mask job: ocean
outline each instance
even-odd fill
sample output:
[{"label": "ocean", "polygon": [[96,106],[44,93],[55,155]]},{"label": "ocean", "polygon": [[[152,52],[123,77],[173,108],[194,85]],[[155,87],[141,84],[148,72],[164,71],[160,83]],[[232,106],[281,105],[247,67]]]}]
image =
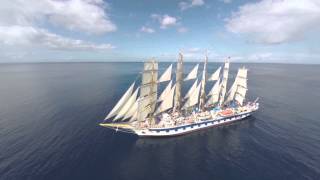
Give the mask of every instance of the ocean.
[{"label": "ocean", "polygon": [[[35,63],[31,64],[0,64],[0,180],[151,180],[231,180],[235,179],[270,180],[313,180],[320,179],[320,65],[256,64],[231,64],[230,86],[238,67],[245,65],[248,69],[248,99],[253,100],[260,96],[260,109],[252,116],[242,121],[225,126],[208,129],[182,136],[170,138],[141,138],[113,131],[98,125],[129,86],[137,77],[142,68],[142,63]],[[209,63],[208,71],[213,73],[222,63]],[[185,63],[185,71],[190,70],[195,63]],[[169,64],[162,63],[159,71],[163,71]],[[192,81],[185,84],[185,87],[192,85]]]}]

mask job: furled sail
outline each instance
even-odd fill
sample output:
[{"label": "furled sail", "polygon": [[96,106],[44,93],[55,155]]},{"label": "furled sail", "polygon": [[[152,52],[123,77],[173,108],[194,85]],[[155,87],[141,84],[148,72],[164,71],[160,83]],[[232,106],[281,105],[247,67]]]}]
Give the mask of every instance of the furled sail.
[{"label": "furled sail", "polygon": [[169,93],[170,93],[172,85],[172,81],[171,80],[163,91],[158,99],[158,101],[163,101],[166,97],[166,95],[167,97]]},{"label": "furled sail", "polygon": [[218,80],[220,74],[221,68],[220,66],[210,77],[210,78],[207,79],[210,81],[214,81]]},{"label": "furled sail", "polygon": [[190,97],[194,91],[195,90],[196,90],[198,82],[198,79],[196,79],[196,80],[189,90],[188,91],[184,98],[186,99]]},{"label": "furled sail", "polygon": [[219,102],[220,107],[222,105],[223,105],[225,97],[226,92],[227,84],[229,69],[229,62],[228,60],[225,62],[223,74],[222,85],[220,93]]},{"label": "furled sail", "polygon": [[233,84],[231,87],[231,88],[228,93],[228,97],[226,101],[226,103],[227,103],[235,99],[241,104],[242,104],[245,97],[245,96],[247,89],[247,69],[243,68],[240,68],[237,73],[237,75]]},{"label": "furled sail", "polygon": [[204,110],[205,106],[206,98],[206,91],[205,93],[207,78],[207,67],[208,57],[206,56],[204,63],[203,71],[202,76],[201,87],[200,98],[200,102],[199,106],[201,110]]},{"label": "furled sail", "polygon": [[106,120],[116,115],[117,115],[117,114],[120,110],[124,104],[130,97],[133,91],[133,90],[135,83],[132,83],[132,84],[129,88],[125,93],[114,107],[109,113],[106,117],[105,120]]},{"label": "furled sail", "polygon": [[216,82],[211,90],[208,95],[210,96],[210,97],[206,104],[207,105],[209,106],[214,105],[218,102],[219,98],[219,95],[222,84],[220,81],[220,77]]},{"label": "furled sail", "polygon": [[198,68],[199,68],[199,64],[197,64],[190,72],[184,80],[185,81],[197,78]]},{"label": "furled sail", "polygon": [[140,88],[140,96],[138,106],[138,111],[137,120],[140,121],[144,121],[146,117],[154,112],[157,99],[157,85],[158,67],[158,63],[153,60],[149,61],[144,63],[144,69],[142,73],[142,82]]},{"label": "furled sail", "polygon": [[156,114],[158,114],[167,110],[173,107],[173,101],[175,89],[176,85],[174,85],[170,90],[170,91],[167,95],[163,100],[161,104],[157,109],[155,113]]},{"label": "furled sail", "polygon": [[177,63],[176,78],[176,84],[174,100],[174,109],[175,111],[179,111],[181,107],[182,100],[181,96],[181,92],[183,81],[183,56],[180,52],[179,54],[179,58]]},{"label": "furled sail", "polygon": [[159,79],[158,82],[163,82],[171,80],[172,68],[172,64],[171,64],[162,75]]},{"label": "furled sail", "polygon": [[114,121],[118,120],[124,117],[126,114],[134,104],[136,101],[138,94],[139,88],[139,86],[131,96],[125,103],[122,107],[120,111],[118,112],[116,116],[113,120]]},{"label": "furled sail", "polygon": [[201,86],[201,83],[199,83],[199,85],[197,87],[190,96],[185,104],[184,103],[183,109],[186,109],[190,107],[194,106],[199,103],[199,98]]}]

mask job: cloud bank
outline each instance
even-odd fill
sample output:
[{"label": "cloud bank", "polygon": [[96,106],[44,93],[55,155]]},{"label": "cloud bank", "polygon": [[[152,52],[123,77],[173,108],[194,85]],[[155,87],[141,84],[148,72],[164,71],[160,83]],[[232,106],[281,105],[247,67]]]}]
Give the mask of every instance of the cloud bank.
[{"label": "cloud bank", "polygon": [[260,43],[271,44],[277,44],[295,41],[303,39],[306,34],[320,28],[320,1],[316,0],[263,0],[259,2],[246,4],[240,7],[237,12],[234,12],[230,18],[226,20],[226,29],[233,33],[247,35],[251,41]]},{"label": "cloud bank", "polygon": [[90,34],[101,34],[116,31],[117,27],[111,21],[105,9],[108,9],[108,5],[102,0],[70,0],[66,1],[50,0],[30,0],[26,1],[20,0],[10,0],[1,3],[0,12],[0,43],[9,46],[31,46],[44,47],[49,49],[70,50],[101,50],[112,49],[115,47],[110,44],[96,44],[77,39],[70,38],[50,32],[47,29],[48,24],[71,31],[83,32]]},{"label": "cloud bank", "polygon": [[19,26],[1,27],[0,25],[0,42],[6,45],[13,46],[24,46],[31,47],[29,46],[41,47],[45,47],[49,49],[68,50],[109,50],[115,47],[110,44],[100,44],[98,45],[80,40],[76,40],[68,38],[52,33],[51,33],[44,29],[35,28],[28,26]]}]

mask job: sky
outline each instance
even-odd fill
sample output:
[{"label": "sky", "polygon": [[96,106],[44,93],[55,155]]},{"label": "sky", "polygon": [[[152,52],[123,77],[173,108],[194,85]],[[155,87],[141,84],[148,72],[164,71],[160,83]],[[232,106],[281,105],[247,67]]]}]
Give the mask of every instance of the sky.
[{"label": "sky", "polygon": [[176,61],[179,52],[183,53],[185,60],[196,61],[203,60],[206,53],[211,61],[222,61],[227,57],[236,62],[303,63],[320,63],[320,0],[314,0],[161,0],[9,0],[0,0],[0,62],[84,62],[117,61],[143,61],[154,58],[160,61]]}]

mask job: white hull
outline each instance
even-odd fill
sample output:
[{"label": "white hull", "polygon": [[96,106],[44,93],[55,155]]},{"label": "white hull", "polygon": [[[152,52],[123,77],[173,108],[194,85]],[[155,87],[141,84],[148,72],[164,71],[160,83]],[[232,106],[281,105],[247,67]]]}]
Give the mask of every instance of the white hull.
[{"label": "white hull", "polygon": [[254,112],[259,109],[259,103],[255,103],[255,104],[251,106],[247,106],[247,107],[246,111],[228,116],[218,116],[214,118],[210,118],[202,120],[198,120],[192,123],[187,123],[175,126],[174,125],[170,125],[162,127],[136,128],[132,126],[118,124],[114,125],[103,125],[102,123],[102,126],[108,127],[117,131],[134,134],[140,137],[164,137],[177,136],[189,133],[203,129],[221,125],[234,122],[239,121],[249,116]]},{"label": "white hull", "polygon": [[141,137],[164,137],[177,136],[189,133],[203,129],[218,126],[224,124],[233,122],[241,120],[251,115],[252,112],[247,112],[245,113],[244,113],[228,117],[221,117],[214,119],[190,124],[173,127],[167,128],[152,128],[140,130],[133,130],[133,133]]}]

